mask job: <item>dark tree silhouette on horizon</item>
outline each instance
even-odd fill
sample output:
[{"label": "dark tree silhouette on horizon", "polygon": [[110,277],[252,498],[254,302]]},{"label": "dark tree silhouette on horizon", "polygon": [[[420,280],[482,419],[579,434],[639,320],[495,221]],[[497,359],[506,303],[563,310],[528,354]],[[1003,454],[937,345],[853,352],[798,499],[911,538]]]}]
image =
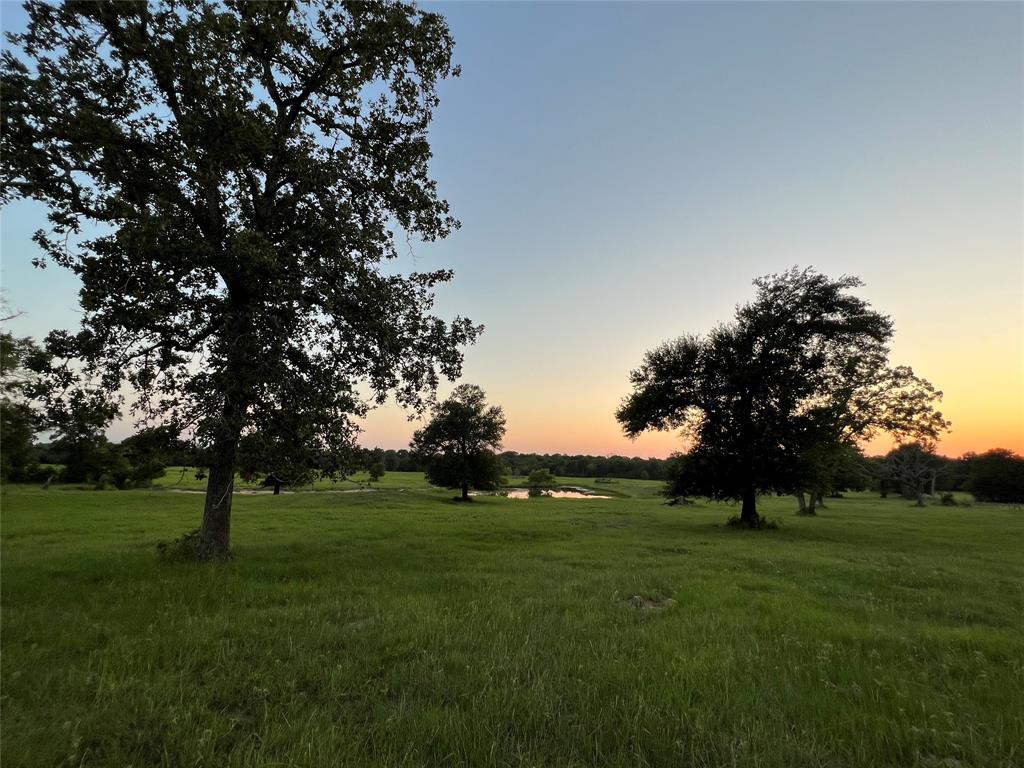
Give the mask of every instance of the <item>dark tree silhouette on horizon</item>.
[{"label": "dark tree silhouette on horizon", "polygon": [[734,322],[718,326],[705,336],[688,335],[648,351],[640,367],[631,373],[632,390],[615,414],[627,435],[635,436],[646,430],[683,429],[693,444],[673,475],[672,493],[741,501],[741,523],[756,527],[761,521],[756,505],[758,492],[796,493],[808,479],[815,450],[865,441],[882,430],[901,439],[935,437],[949,426],[934,406],[942,394],[908,368],[888,366],[888,344],[893,334],[892,321],[849,292],[862,283],[852,276],[832,280],[810,269],[794,269],[755,280],[756,299],[737,308]]},{"label": "dark tree silhouette on horizon", "polygon": [[1024,458],[1008,449],[995,448],[980,454],[969,454],[966,458],[969,472],[968,487],[977,500],[1018,505],[1024,504]]},{"label": "dark tree silhouette on horizon", "polygon": [[449,398],[435,406],[432,417],[425,427],[415,433],[409,448],[425,463],[426,478],[434,485],[460,489],[462,501],[468,501],[470,489],[489,490],[497,486],[501,478],[501,465],[495,453],[500,447],[507,425],[501,406],[487,406],[485,392],[476,385],[464,384],[457,386]]},{"label": "dark tree silhouette on horizon", "polygon": [[[29,26],[2,55],[0,202],[28,196],[49,206],[50,231],[35,234],[47,260],[71,270],[81,281],[82,330],[51,333],[46,343],[58,362],[49,372],[54,399],[86,381],[115,398],[125,382],[138,394],[132,409],[142,423],[172,422],[193,431],[211,460],[198,554],[205,559],[229,553],[232,489],[241,437],[256,431],[315,452],[354,443],[357,418],[393,392],[401,405],[422,411],[443,376],[453,380],[461,374],[461,346],[473,342],[481,329],[461,317],[447,323],[431,314],[435,286],[452,278],[448,269],[402,275],[380,265],[397,256],[396,236],[431,241],[448,236],[458,225],[428,172],[431,151],[426,132],[438,101],[437,82],[459,73],[451,62],[453,41],[443,17],[406,3],[314,2],[65,2],[58,5],[28,1]],[[100,234],[85,238],[86,222]]]}]

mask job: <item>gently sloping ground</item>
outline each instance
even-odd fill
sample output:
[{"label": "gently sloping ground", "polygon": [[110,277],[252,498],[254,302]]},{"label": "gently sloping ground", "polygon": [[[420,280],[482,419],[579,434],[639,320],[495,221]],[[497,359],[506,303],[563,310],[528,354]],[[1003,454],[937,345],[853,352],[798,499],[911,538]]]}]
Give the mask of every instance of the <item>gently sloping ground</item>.
[{"label": "gently sloping ground", "polygon": [[[619,499],[568,504],[481,498],[470,505],[448,505],[442,492],[249,496],[237,499],[235,559],[216,566],[158,563],[153,546],[193,527],[200,511],[194,496],[141,492],[39,492],[7,487],[3,494],[2,566],[4,763],[14,765],[339,765],[343,766],[678,765],[822,766],[1013,765],[1024,741],[1024,687],[1019,683],[1024,646],[1024,518],[1001,508],[915,510],[865,497],[837,501],[819,518],[786,517],[785,526],[767,536],[729,531],[721,523],[735,509],[724,505],[666,509],[658,499]],[[650,602],[684,594],[686,599],[662,608],[626,604],[633,595]],[[788,516],[788,500],[768,499],[766,514]]]}]

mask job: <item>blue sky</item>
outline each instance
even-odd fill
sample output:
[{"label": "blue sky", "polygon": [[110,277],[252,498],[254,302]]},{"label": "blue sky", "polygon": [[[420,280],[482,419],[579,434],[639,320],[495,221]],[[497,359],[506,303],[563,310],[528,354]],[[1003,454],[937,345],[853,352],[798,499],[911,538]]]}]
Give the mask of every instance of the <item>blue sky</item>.
[{"label": "blue sky", "polygon": [[[470,316],[488,329],[466,356],[466,380],[481,384],[509,415],[509,449],[664,455],[678,444],[674,435],[646,436],[633,443],[621,437],[611,415],[644,351],[669,337],[709,329],[751,294],[751,278],[796,264],[863,277],[865,296],[897,322],[894,362],[909,363],[943,390],[955,431],[943,445],[950,454],[999,444],[1024,449],[1022,273],[1024,6],[1016,3],[425,3],[447,16],[464,76],[446,83],[432,133],[435,178],[464,227],[445,243],[417,246],[400,260],[403,269],[454,266],[456,281],[440,290],[439,311]],[[76,323],[74,280],[57,269],[31,270],[31,235],[46,213],[37,204],[21,201],[2,213],[3,288],[10,303],[25,312],[14,330],[39,336],[51,327]],[[415,427],[394,409],[384,409],[369,418],[363,442],[401,448]],[[20,8],[3,3],[4,29],[24,23]]]}]

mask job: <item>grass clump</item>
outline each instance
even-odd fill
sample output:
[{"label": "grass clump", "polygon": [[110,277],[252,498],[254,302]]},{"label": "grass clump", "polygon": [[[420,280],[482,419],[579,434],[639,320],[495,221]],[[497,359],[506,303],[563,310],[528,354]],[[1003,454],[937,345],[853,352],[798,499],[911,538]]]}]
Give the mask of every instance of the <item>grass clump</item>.
[{"label": "grass clump", "polygon": [[202,544],[200,529],[194,529],[170,541],[161,541],[156,544],[158,559],[164,562],[196,562],[201,560]]}]

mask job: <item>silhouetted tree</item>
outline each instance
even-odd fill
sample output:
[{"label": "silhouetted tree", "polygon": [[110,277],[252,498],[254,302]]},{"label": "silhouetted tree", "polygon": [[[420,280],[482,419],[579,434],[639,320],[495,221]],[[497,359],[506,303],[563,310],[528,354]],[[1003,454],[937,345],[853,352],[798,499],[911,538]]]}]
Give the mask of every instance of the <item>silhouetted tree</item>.
[{"label": "silhouetted tree", "polygon": [[310,485],[317,477],[344,477],[360,468],[359,452],[352,441],[343,441],[326,447],[311,433],[303,435],[288,431],[277,431],[271,425],[267,430],[247,432],[239,441],[238,454],[238,472],[247,483],[262,480],[263,485],[273,488],[275,496],[279,494],[283,486],[297,486]]},{"label": "silhouetted tree", "polygon": [[64,393],[55,394],[50,401],[45,416],[44,426],[55,433],[53,447],[63,467],[59,478],[64,482],[75,483],[87,482],[104,489],[109,483],[121,489],[128,485],[131,475],[131,466],[118,448],[107,439],[104,433],[118,412],[102,390],[76,388]]},{"label": "silhouetted tree", "polygon": [[790,493],[800,489],[808,472],[809,452],[826,446],[868,439],[880,430],[899,435],[942,430],[947,424],[933,407],[941,394],[907,368],[889,368],[886,362],[893,323],[848,291],[862,284],[853,276],[832,280],[811,270],[794,270],[756,280],[757,294],[754,301],[738,308],[734,322],[718,327],[704,337],[687,336],[653,349],[631,375],[633,390],[616,413],[627,435],[634,436],[648,429],[684,429],[693,442],[687,460],[675,477],[680,493],[742,501],[741,522],[751,526],[760,524],[755,498],[759,492]]},{"label": "silhouetted tree", "polygon": [[370,483],[377,482],[385,475],[385,471],[383,462],[379,460],[371,461],[367,468]]},{"label": "silhouetted tree", "polygon": [[[50,371],[60,392],[78,375],[114,394],[126,380],[135,390],[139,418],[193,425],[211,460],[198,555],[204,559],[228,554],[233,479],[242,435],[267,432],[318,450],[353,441],[355,418],[394,391],[400,404],[420,410],[442,375],[455,379],[461,372],[460,346],[473,341],[480,329],[463,318],[449,324],[430,314],[435,286],[453,277],[446,269],[404,276],[378,266],[397,255],[395,236],[442,239],[457,227],[427,170],[431,152],[427,137],[440,80],[458,73],[451,63],[453,40],[442,17],[407,3],[306,2],[65,2],[59,5],[29,0],[27,33],[12,36],[0,70],[3,169],[0,173],[0,200],[26,196],[49,204],[51,232],[35,235],[50,260],[73,271],[81,281],[82,331],[51,333],[47,346],[59,358],[78,362]],[[82,220],[97,223],[106,234],[77,242]],[[366,382],[371,400],[359,396],[358,383]]]},{"label": "silhouetted tree", "polygon": [[925,507],[924,497],[933,482],[940,467],[940,463],[931,446],[923,443],[911,443],[896,447],[885,456],[885,469],[888,478],[898,487],[905,498],[916,500],[916,506]]},{"label": "silhouetted tree", "polygon": [[144,429],[122,441],[118,447],[132,468],[130,478],[134,486],[150,486],[155,479],[163,476],[172,456],[183,451],[183,443],[180,439],[180,429],[174,425],[163,425]]},{"label": "silhouetted tree", "polygon": [[30,338],[16,338],[9,332],[0,333],[0,480],[19,482],[33,479],[38,465],[38,454],[35,444],[35,435],[41,427],[41,419],[28,391],[32,383],[32,374],[28,367],[31,359],[40,355],[40,351]]},{"label": "silhouetted tree", "polygon": [[800,514],[815,515],[818,507],[825,507],[824,499],[845,490],[864,490],[872,477],[872,469],[863,453],[856,445],[839,441],[828,441],[807,447],[800,455],[798,461],[798,489],[797,496]]},{"label": "silhouetted tree", "polygon": [[667,459],[633,457],[548,454],[535,454],[506,451],[499,456],[508,468],[510,474],[527,476],[535,469],[546,468],[558,476],[603,478],[607,477],[664,480],[666,476]]},{"label": "silhouetted tree", "polygon": [[1008,449],[996,448],[971,458],[969,464],[969,488],[974,497],[980,501],[1020,504],[1024,503],[1024,458]]},{"label": "silhouetted tree", "polygon": [[489,490],[500,484],[502,464],[494,454],[500,447],[506,428],[505,416],[500,406],[488,406],[482,389],[476,385],[464,384],[457,386],[449,398],[435,406],[431,419],[425,427],[414,434],[410,448],[426,463],[426,477],[434,485],[461,489],[461,499],[469,500],[469,489]]}]

